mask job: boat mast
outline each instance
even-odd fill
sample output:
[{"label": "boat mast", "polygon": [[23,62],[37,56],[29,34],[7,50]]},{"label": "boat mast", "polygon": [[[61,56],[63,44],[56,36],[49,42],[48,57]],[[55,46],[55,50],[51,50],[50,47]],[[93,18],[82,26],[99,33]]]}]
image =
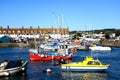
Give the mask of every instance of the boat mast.
[{"label": "boat mast", "polygon": [[61,35],[63,35],[63,30],[64,24],[63,26],[64,22],[63,24],[64,20],[64,15],[62,13],[62,20],[61,27],[62,25],[61,30]]},{"label": "boat mast", "polygon": [[57,18],[58,20],[57,21],[57,25],[58,31],[57,29],[57,33],[58,35],[60,31],[59,30],[60,26],[59,22],[60,18],[58,14]]},{"label": "boat mast", "polygon": [[37,48],[37,43],[35,34],[34,33],[34,37],[35,49]]}]

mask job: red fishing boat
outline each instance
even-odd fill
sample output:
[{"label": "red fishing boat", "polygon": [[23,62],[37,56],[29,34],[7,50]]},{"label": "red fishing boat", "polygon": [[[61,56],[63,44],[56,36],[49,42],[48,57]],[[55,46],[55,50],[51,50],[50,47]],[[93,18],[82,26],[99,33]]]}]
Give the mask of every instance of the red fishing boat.
[{"label": "red fishing boat", "polygon": [[60,50],[64,52],[59,53],[61,52],[50,51],[52,52],[42,52],[37,49],[29,49],[30,59],[31,60],[39,60],[43,61],[54,60],[62,60],[60,59],[68,60],[72,59],[73,54],[76,52],[76,49],[74,48],[70,50],[67,50],[69,49],[64,50]]}]

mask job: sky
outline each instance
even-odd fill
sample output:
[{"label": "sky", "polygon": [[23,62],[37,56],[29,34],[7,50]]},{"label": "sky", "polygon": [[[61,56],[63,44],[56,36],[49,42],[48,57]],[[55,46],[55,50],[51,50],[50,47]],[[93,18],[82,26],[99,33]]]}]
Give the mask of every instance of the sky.
[{"label": "sky", "polygon": [[69,28],[70,31],[79,30],[89,30],[104,29],[113,28],[120,29],[120,0],[0,0],[0,26],[4,27],[2,28],[7,28],[8,24],[10,28],[21,28],[23,25],[25,28],[29,28],[31,25],[33,28],[37,28],[39,26],[42,28],[51,28],[52,26],[56,28],[61,27],[59,26],[66,28],[66,27]]}]

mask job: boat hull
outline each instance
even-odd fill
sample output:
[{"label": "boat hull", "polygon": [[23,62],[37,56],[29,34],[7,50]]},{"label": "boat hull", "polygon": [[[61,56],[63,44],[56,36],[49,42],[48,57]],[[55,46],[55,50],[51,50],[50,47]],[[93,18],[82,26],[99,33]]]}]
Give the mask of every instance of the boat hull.
[{"label": "boat hull", "polygon": [[93,47],[89,47],[90,50],[95,51],[111,51],[111,49],[112,48],[108,47],[97,46]]},{"label": "boat hull", "polygon": [[30,60],[39,60],[43,61],[56,60],[62,60],[60,59],[68,60],[72,59],[72,56],[54,56],[44,55],[44,56],[40,54],[38,54],[30,53]]},{"label": "boat hull", "polygon": [[72,58],[73,53],[72,55],[72,53],[68,55],[63,55],[60,53],[51,52],[43,54],[37,53],[39,52],[35,49],[31,49],[29,50],[30,60],[39,60],[43,61],[54,60],[61,60],[62,59],[67,60],[71,60]]},{"label": "boat hull", "polygon": [[22,73],[26,71],[27,67],[26,66],[28,62],[29,61],[26,61],[23,63],[24,64],[18,67],[11,68],[5,69],[1,69],[0,72],[0,77],[7,76],[9,76],[14,75],[18,73]]},{"label": "boat hull", "polygon": [[102,66],[104,67],[74,67],[66,66],[62,66],[62,71],[76,71],[74,72],[79,71],[86,71],[90,72],[88,71],[92,72],[90,71],[94,72],[98,71],[96,72],[102,71],[104,71],[109,68],[105,66],[106,67]]},{"label": "boat hull", "polygon": [[25,72],[25,68],[21,67],[17,67],[19,68],[13,68],[0,71],[0,76],[7,76],[14,75],[21,72]]}]

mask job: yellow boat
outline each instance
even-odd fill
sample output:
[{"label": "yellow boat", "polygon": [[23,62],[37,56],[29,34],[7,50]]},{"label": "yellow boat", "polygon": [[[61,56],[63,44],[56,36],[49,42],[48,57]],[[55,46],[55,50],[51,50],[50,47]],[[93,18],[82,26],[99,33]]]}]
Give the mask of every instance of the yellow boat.
[{"label": "yellow boat", "polygon": [[74,62],[63,64],[61,65],[62,71],[103,71],[107,69],[109,68],[107,67],[111,66],[109,64],[105,64],[101,63],[97,58],[96,61],[93,57],[89,56],[90,57],[86,56],[85,60],[81,62]]}]

